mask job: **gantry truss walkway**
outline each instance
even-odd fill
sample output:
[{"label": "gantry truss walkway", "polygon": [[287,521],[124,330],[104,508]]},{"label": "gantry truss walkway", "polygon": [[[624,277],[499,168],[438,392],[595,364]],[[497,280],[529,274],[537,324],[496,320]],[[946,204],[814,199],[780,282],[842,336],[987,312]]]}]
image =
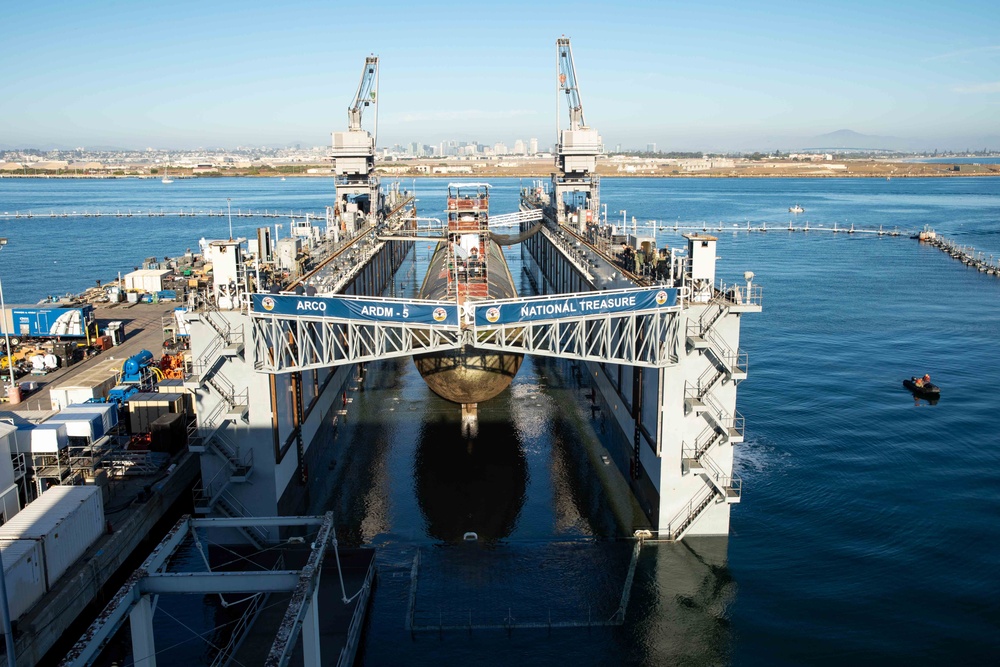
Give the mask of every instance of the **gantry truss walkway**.
[{"label": "gantry truss walkway", "polygon": [[458,350],[466,346],[488,350],[659,368],[675,364],[681,338],[678,316],[685,294],[683,289],[652,287],[469,303],[462,306],[452,302],[342,296],[316,297],[281,294],[254,294],[251,300],[252,335],[258,372],[287,373],[420,354]]},{"label": "gantry truss walkway", "polygon": [[[320,576],[329,543],[333,545],[339,573],[340,566],[332,512],[322,516],[223,518],[196,519],[185,516],[181,518],[145,561],[131,576],[62,661],[61,667],[83,667],[93,664],[104,644],[128,621],[131,627],[132,651],[136,665],[155,667],[157,651],[153,633],[154,599],[158,594],[181,594],[204,595],[211,593],[248,594],[290,593],[288,605],[272,646],[263,664],[275,667],[289,665],[301,634],[303,663],[307,667],[317,667],[324,663],[320,655],[320,628],[318,590]],[[168,572],[174,552],[186,541],[200,539],[196,533],[203,530],[254,527],[263,526],[316,530],[316,537],[310,541],[309,557],[301,569],[259,569]],[[344,603],[348,601],[346,592],[342,592]]]}]

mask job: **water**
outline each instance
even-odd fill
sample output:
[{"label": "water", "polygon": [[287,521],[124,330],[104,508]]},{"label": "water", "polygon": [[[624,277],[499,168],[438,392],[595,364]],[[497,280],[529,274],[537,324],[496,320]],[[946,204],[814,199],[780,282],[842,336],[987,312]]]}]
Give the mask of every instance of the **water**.
[{"label": "water", "polygon": [[[1000,454],[994,445],[995,379],[1000,377],[1000,283],[910,239],[771,231],[764,235],[729,231],[733,224],[787,224],[793,202],[806,208],[795,223],[917,229],[928,223],[951,238],[1000,255],[1000,180],[983,178],[870,180],[830,179],[604,179],[601,190],[611,218],[649,220],[722,226],[719,276],[732,281],[751,269],[764,289],[764,313],[745,317],[741,344],[750,355],[750,377],[741,387],[738,409],[747,417],[747,440],[736,449],[745,495],[733,512],[731,538],[646,547],[641,554],[626,623],[618,628],[406,632],[414,555],[420,553],[415,622],[425,627],[472,610],[476,624],[511,615],[571,621],[613,612],[630,555],[614,517],[622,510],[593,481],[595,472],[578,445],[579,438],[600,436],[567,364],[527,359],[511,390],[481,408],[482,437],[471,450],[457,440],[457,411],[431,395],[407,361],[372,368],[365,392],[356,399],[357,418],[342,437],[361,445],[344,464],[361,483],[361,493],[346,495],[335,488],[317,507],[337,510],[344,542],[378,545],[380,576],[361,653],[362,664],[563,664],[733,664],[740,665],[985,663],[1000,651],[1000,526]],[[32,301],[51,292],[81,289],[151,255],[180,252],[202,235],[228,236],[225,218],[64,220],[37,218],[1,222],[10,243],[0,254],[0,274],[8,301]],[[220,179],[178,182],[1,180],[0,209],[81,209],[103,201],[135,208],[224,208],[226,196],[242,207],[322,211],[330,196],[329,180]],[[943,388],[938,405],[915,401],[900,385],[902,378],[926,372]],[[446,181],[417,180],[422,215],[437,215],[443,205]],[[518,182],[502,179],[493,191],[495,212],[514,209]],[[398,290],[411,289],[427,251],[417,250],[415,267],[404,267]],[[238,235],[272,221],[233,219]],[[482,536],[474,545],[456,538],[470,527]],[[520,276],[516,252],[510,266]]]}]

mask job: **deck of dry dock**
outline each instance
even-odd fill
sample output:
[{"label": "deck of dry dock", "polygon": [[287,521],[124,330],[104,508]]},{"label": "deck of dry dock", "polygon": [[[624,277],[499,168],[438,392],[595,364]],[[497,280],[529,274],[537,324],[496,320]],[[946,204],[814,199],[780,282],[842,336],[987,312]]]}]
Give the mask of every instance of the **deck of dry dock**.
[{"label": "deck of dry dock", "polygon": [[[100,609],[106,596],[113,595],[124,573],[129,574],[135,558],[142,559],[158,540],[155,527],[163,521],[172,522],[190,502],[190,489],[200,472],[198,457],[185,451],[171,458],[169,464],[177,464],[168,475],[166,467],[156,475],[116,481],[110,487],[111,496],[105,509],[111,533],[103,535],[16,624],[15,635],[18,665],[34,665],[51,651],[56,653],[72,644]],[[177,303],[166,302],[155,304],[95,304],[96,316],[103,330],[108,321],[121,320],[126,327],[126,339],[122,344],[65,368],[60,368],[43,376],[24,376],[20,381],[35,380],[43,386],[17,405],[3,405],[4,410],[51,410],[49,387],[68,383],[99,360],[112,359],[122,361],[146,348],[158,358],[162,351],[162,317],[171,316]],[[5,653],[0,641],[0,656]]]},{"label": "deck of dry dock", "polygon": [[155,304],[95,304],[95,314],[102,331],[109,321],[123,321],[127,336],[120,345],[67,367],[62,367],[42,376],[29,375],[19,378],[20,382],[33,380],[39,383],[40,389],[27,396],[21,403],[14,405],[5,405],[3,409],[16,410],[51,410],[49,390],[52,386],[71,384],[74,377],[93,365],[93,361],[111,359],[123,361],[144,349],[151,351],[156,359],[161,356],[163,340],[162,319],[172,315],[174,308],[181,304],[174,302],[162,302]]}]

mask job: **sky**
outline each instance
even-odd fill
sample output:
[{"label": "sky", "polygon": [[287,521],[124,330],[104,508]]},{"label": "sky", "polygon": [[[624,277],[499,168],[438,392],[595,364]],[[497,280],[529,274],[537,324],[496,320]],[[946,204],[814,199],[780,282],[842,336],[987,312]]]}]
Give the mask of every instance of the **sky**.
[{"label": "sky", "polygon": [[[815,137],[842,129],[899,140],[910,148],[1000,149],[1000,11],[995,0],[950,2],[914,0],[631,2],[506,1],[489,3],[382,0],[378,2],[179,0],[158,3],[105,0],[29,2],[0,2],[0,147],[96,146],[174,148],[250,145],[329,145],[331,131],[344,129],[366,55],[380,56],[378,145],[453,140],[507,143],[537,137],[542,148],[555,142],[557,115],[567,124],[565,102],[556,96],[556,38],[570,36],[587,123],[600,131],[606,147],[642,148],[654,142],[659,150],[746,150],[808,145]],[[371,130],[375,113],[368,112],[363,123]]]}]

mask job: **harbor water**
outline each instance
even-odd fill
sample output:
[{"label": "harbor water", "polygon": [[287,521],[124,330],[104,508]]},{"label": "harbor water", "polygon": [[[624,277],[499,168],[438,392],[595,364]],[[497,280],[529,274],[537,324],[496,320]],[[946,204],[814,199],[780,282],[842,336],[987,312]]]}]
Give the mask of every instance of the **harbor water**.
[{"label": "harbor water", "polygon": [[[836,225],[911,231],[930,225],[954,241],[1000,256],[1000,180],[989,178],[899,179],[604,179],[601,190],[610,222],[657,220],[660,243],[683,244],[669,226],[703,226],[719,237],[719,277],[736,283],[750,269],[764,289],[764,313],[744,317],[741,345],[750,354],[749,377],[740,387],[738,408],[747,418],[746,439],[735,451],[745,493],[733,510],[731,537],[645,545],[639,553],[624,623],[601,624],[615,615],[634,551],[620,520],[623,502],[601,489],[597,462],[584,445],[608,437],[601,416],[588,408],[586,379],[568,363],[528,358],[508,391],[480,407],[480,436],[471,442],[460,439],[458,409],[432,395],[409,360],[370,365],[339,437],[349,454],[329,463],[354,482],[313,499],[315,511],[335,510],[341,543],[378,546],[379,575],[358,664],[644,664],[981,664],[1000,654],[1000,523],[1000,452],[993,446],[994,382],[1000,375],[1000,282],[911,239],[819,231]],[[224,209],[231,198],[236,236],[287,221],[234,216],[241,209],[321,213],[333,194],[329,179],[219,179],[160,181],[0,179],[0,211],[33,211],[36,217],[0,221],[8,245],[0,253],[0,278],[7,303],[29,303],[47,295],[75,292],[134,268],[146,257],[176,255],[205,238],[229,237],[228,218],[169,214]],[[437,217],[444,206],[446,181],[419,179],[402,185],[416,192],[421,215]],[[197,663],[205,648],[175,624],[163,664]],[[418,287],[430,249],[417,247],[401,269],[391,291],[408,296]],[[937,405],[913,400],[901,380],[925,372],[943,389]],[[47,218],[38,213],[98,210],[167,211],[163,217]],[[518,181],[500,178],[492,191],[491,209],[498,214],[516,209]],[[529,290],[518,250],[506,253],[521,291]],[[793,221],[817,231],[785,232],[793,203],[805,208]],[[746,233],[747,222],[771,231]]]}]

